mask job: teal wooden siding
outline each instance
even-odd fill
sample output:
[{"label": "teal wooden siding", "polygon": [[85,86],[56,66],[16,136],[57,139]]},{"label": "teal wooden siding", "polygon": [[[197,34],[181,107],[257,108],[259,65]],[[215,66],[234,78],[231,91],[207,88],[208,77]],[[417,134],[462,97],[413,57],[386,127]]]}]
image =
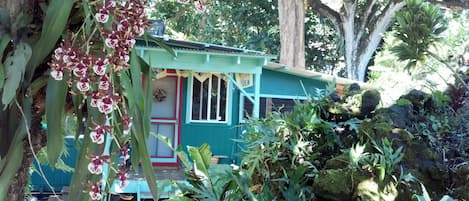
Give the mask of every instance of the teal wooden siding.
[{"label": "teal wooden siding", "polygon": [[[328,83],[320,80],[310,79],[306,78],[266,69],[263,70],[261,77],[261,95],[273,95],[291,97],[302,97],[306,96],[304,91],[301,85],[303,82],[304,87],[309,95],[313,95],[316,88],[324,89]],[[254,91],[253,87],[245,89],[247,93],[253,93]]]},{"label": "teal wooden siding", "polygon": [[[231,120],[231,125],[224,123],[197,123],[182,121],[181,140],[181,145],[184,151],[187,151],[186,146],[199,146],[205,143],[209,144],[214,155],[223,155],[229,157],[226,159],[221,159],[220,163],[230,163],[236,159],[235,155],[238,151],[238,146],[232,139],[239,138],[239,134],[242,132],[238,122],[239,98],[239,90],[234,89],[231,95],[233,103],[233,110]],[[188,112],[187,103],[186,105],[187,97],[187,92],[189,88],[188,83],[188,78],[184,79],[183,96],[182,100],[183,100],[182,117],[184,120]]]},{"label": "teal wooden siding", "polygon": [[[46,177],[56,192],[60,192],[64,186],[69,186],[72,176],[73,172],[64,172],[64,171],[52,168],[47,165],[41,165],[41,169],[42,169]],[[78,151],[74,145],[76,140],[72,137],[65,137],[65,145],[69,155],[62,155],[61,157],[65,164],[73,168],[75,167],[77,156],[78,158]],[[34,171],[30,176],[30,191],[41,192],[52,192],[48,185],[45,181],[40,175],[38,171]],[[33,164],[37,170],[38,169],[36,161]]]},{"label": "teal wooden siding", "polygon": [[[239,122],[240,90],[234,88],[230,94],[232,103],[231,124],[223,123],[196,123],[185,121],[188,112],[187,103],[187,97],[189,86],[187,77],[184,82],[182,102],[183,100],[182,116],[181,145],[186,152],[186,146],[199,146],[205,143],[209,144],[214,155],[223,155],[228,156],[228,159],[224,159],[219,162],[224,163],[229,163],[233,161],[238,162],[237,154],[240,150],[238,144],[231,139],[239,139],[243,129]],[[305,97],[305,93],[301,84],[300,79],[308,93],[312,94],[316,88],[323,89],[327,86],[327,82],[319,80],[310,79],[284,73],[263,69],[261,77],[261,97],[267,95],[279,96],[285,98]],[[247,93],[254,93],[254,88],[246,88]]]}]

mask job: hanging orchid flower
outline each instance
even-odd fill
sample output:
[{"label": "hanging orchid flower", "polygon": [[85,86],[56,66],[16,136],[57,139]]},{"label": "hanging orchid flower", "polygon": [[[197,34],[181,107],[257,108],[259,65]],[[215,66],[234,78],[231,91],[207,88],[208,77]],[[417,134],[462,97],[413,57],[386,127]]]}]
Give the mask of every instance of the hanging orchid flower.
[{"label": "hanging orchid flower", "polygon": [[99,182],[97,183],[89,184],[90,188],[89,195],[92,201],[93,200],[101,200],[102,196],[101,191],[101,183]]},{"label": "hanging orchid flower", "polygon": [[109,79],[107,75],[104,75],[100,77],[99,86],[98,88],[101,90],[109,90],[110,88],[110,84]]},{"label": "hanging orchid flower", "polygon": [[62,80],[63,78],[63,71],[62,71],[57,68],[58,69],[53,69],[51,72],[51,76],[56,80]]},{"label": "hanging orchid flower", "polygon": [[91,161],[88,166],[88,169],[90,173],[100,175],[98,174],[102,174],[103,170],[103,164],[104,162],[100,156],[95,156],[95,157],[91,159]]},{"label": "hanging orchid flower", "polygon": [[105,136],[106,132],[105,128],[101,126],[97,125],[90,133],[90,137],[93,143],[100,144],[102,144],[104,141]]},{"label": "hanging orchid flower", "polygon": [[90,81],[89,78],[88,78],[84,77],[86,78],[81,78],[76,84],[77,89],[82,92],[86,92],[90,90],[91,88],[89,82]]},{"label": "hanging orchid flower", "polygon": [[109,63],[107,57],[106,59],[98,58],[95,62],[94,66],[93,67],[93,72],[97,75],[101,76],[105,74],[106,70],[106,68]]},{"label": "hanging orchid flower", "polygon": [[[101,114],[90,121],[95,124],[89,128],[89,137],[97,148],[90,149],[89,162],[87,167],[90,174],[98,175],[103,173],[103,163],[110,163],[109,157],[93,153],[94,151],[103,149],[103,145],[108,134],[112,138],[119,139],[117,146],[121,147],[118,152],[113,154],[121,154],[124,159],[119,164],[118,170],[112,169],[116,171],[116,179],[122,188],[128,184],[128,169],[126,166],[129,156],[127,144],[132,121],[126,108],[126,103],[122,101],[123,91],[122,87],[116,86],[120,70],[128,70],[130,53],[136,42],[135,37],[143,35],[144,31],[149,25],[145,13],[145,2],[140,0],[97,0],[96,3],[90,5],[95,12],[90,27],[95,31],[87,32],[69,32],[60,45],[55,49],[49,65],[51,69],[50,74],[53,79],[58,80],[66,79],[72,95],[79,95],[83,104],[96,108]],[[100,182],[94,176],[88,183],[89,197],[93,200],[101,200],[103,196]],[[114,121],[106,121],[111,118]],[[112,129],[117,127],[121,129]]]},{"label": "hanging orchid flower", "polygon": [[96,91],[92,93],[91,97],[90,106],[94,107],[98,107],[98,102],[99,102],[101,98],[99,93],[97,92],[99,91]]},{"label": "hanging orchid flower", "polygon": [[109,114],[113,111],[114,107],[114,101],[111,96],[106,96],[99,100],[97,105],[100,112],[105,114]]},{"label": "hanging orchid flower", "polygon": [[201,0],[195,0],[194,3],[195,8],[197,12],[202,13],[204,12],[206,8],[204,4]]},{"label": "hanging orchid flower", "polygon": [[111,48],[115,48],[119,46],[119,40],[118,36],[115,32],[111,32],[113,33],[109,34],[105,40],[105,43],[107,47]]},{"label": "hanging orchid flower", "polygon": [[105,9],[100,9],[96,15],[95,14],[96,21],[100,22],[101,23],[106,23],[108,21],[109,17],[109,11]]}]

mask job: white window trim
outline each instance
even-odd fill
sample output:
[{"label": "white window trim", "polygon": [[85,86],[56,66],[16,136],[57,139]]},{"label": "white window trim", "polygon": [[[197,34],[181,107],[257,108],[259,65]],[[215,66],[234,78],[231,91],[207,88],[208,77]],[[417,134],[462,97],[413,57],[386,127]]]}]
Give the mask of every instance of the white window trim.
[{"label": "white window trim", "polygon": [[[193,108],[192,99],[193,93],[194,75],[192,74],[188,77],[189,81],[188,87],[190,87],[187,100],[189,101],[189,110],[187,119],[189,123],[200,123],[223,124],[229,124],[231,118],[229,112],[230,101],[231,83],[228,81],[219,76],[224,76],[221,74],[215,74],[218,78],[218,95],[220,94],[221,80],[225,81],[226,89],[226,93],[225,116],[225,121],[211,120],[210,121],[211,98],[208,98],[207,109],[207,115],[208,119],[206,120],[193,120],[192,117],[192,106]],[[211,90],[212,77],[210,77],[209,80],[209,94],[211,94]],[[221,101],[219,95],[217,98],[217,107],[218,109]],[[202,101],[201,100],[198,107],[202,108]],[[217,118],[219,115],[220,110],[217,110]],[[202,112],[199,113],[199,118],[201,119]],[[202,86],[201,89],[202,91]]]},{"label": "white window trim", "polygon": [[[259,97],[259,102],[261,98],[273,98],[282,99],[301,100],[306,100],[309,98],[306,96],[290,96],[286,95],[268,94],[260,94]],[[246,95],[244,94],[240,94],[239,98],[239,123],[246,123],[243,112],[244,112],[244,97],[246,97]],[[247,95],[251,96],[255,96],[254,95],[253,93],[247,93]]]}]

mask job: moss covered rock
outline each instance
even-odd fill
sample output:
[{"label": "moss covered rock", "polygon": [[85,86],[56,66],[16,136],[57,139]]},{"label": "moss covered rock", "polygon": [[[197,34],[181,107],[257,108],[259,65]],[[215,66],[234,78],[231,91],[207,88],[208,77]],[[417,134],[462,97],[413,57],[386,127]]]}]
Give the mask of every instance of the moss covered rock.
[{"label": "moss covered rock", "polygon": [[330,201],[343,201],[352,200],[353,195],[355,187],[362,181],[366,180],[370,177],[355,169],[343,168],[345,169],[337,169],[321,170],[318,175],[314,181],[313,187],[313,191],[316,196],[319,200]]},{"label": "moss covered rock", "polygon": [[384,184],[380,184],[375,181],[371,179],[366,180],[362,181],[357,185],[354,195],[354,200],[359,201],[393,201],[397,198],[398,194],[397,188],[395,183],[391,182]]}]

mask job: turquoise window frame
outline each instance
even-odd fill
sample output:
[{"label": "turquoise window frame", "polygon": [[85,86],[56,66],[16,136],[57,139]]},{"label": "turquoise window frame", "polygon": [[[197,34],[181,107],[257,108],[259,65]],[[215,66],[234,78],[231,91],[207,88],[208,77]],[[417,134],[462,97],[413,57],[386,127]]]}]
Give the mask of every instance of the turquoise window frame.
[{"label": "turquoise window frame", "polygon": [[[209,124],[224,124],[231,125],[232,123],[232,103],[233,91],[232,82],[228,80],[222,78],[220,78],[226,82],[227,90],[226,95],[227,93],[226,101],[227,100],[225,111],[225,121],[211,120],[193,120],[192,117],[192,107],[193,85],[193,81],[194,77],[192,71],[189,74],[188,79],[186,103],[187,103],[186,108],[187,108],[186,113],[186,124],[196,123]],[[226,76],[221,73],[218,75],[222,76]]]}]

